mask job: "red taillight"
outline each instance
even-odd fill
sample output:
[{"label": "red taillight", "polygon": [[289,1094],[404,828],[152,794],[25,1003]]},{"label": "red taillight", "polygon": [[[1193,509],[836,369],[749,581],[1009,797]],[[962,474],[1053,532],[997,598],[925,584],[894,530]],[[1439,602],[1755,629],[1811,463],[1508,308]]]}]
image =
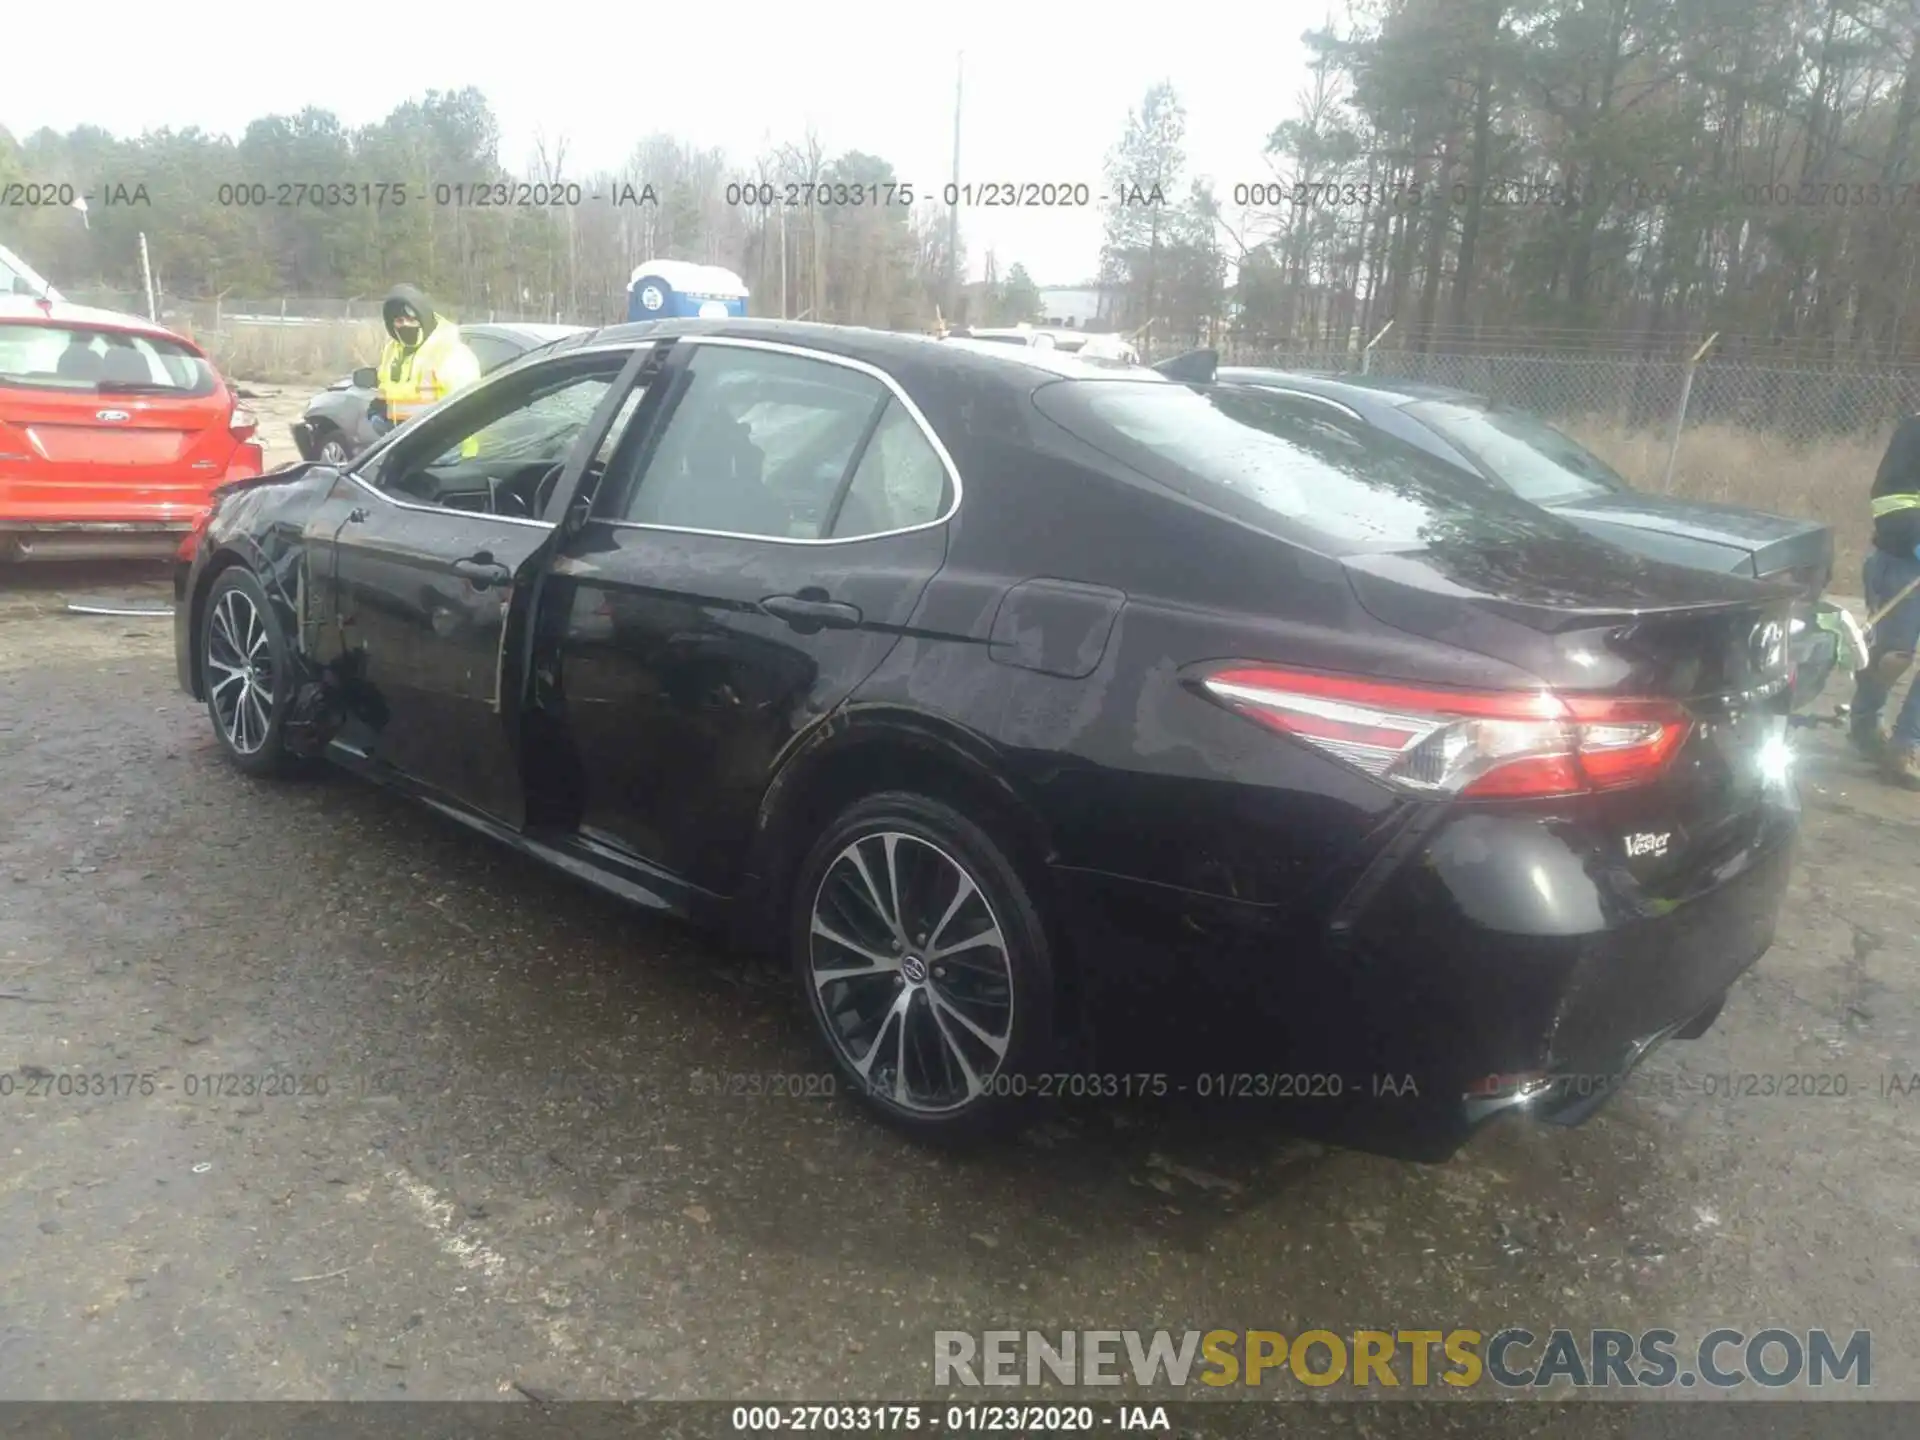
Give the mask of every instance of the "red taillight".
[{"label": "red taillight", "polygon": [[1513,692],[1459,691],[1259,666],[1234,666],[1214,671],[1201,680],[1203,690],[1219,703],[1282,734],[1292,736],[1383,781],[1416,791],[1478,797],[1539,798],[1614,789],[1646,782],[1661,773],[1688,733],[1690,722],[1683,708],[1670,701],[1558,695],[1548,690]]},{"label": "red taillight", "polygon": [[212,516],[212,509],[210,507],[199,515],[191,529],[184,535],[175,557],[182,562],[191,562],[195,557],[201,539],[209,528]]},{"label": "red taillight", "polygon": [[258,429],[258,420],[254,412],[242,402],[236,401],[230,414],[228,426],[230,432],[236,439],[245,440],[253,436]]}]

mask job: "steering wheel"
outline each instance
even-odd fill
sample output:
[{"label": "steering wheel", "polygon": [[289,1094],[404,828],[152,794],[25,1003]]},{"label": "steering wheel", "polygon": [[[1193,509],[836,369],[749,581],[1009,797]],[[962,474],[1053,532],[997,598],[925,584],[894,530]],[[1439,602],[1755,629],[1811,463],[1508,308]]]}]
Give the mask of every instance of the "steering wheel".
[{"label": "steering wheel", "polygon": [[503,488],[501,482],[490,475],[487,479],[489,512],[498,515],[511,515],[532,518],[526,515],[526,503],[517,493]]},{"label": "steering wheel", "polygon": [[543,517],[551,496],[566,468],[568,462],[562,461],[550,467],[542,476],[533,489],[531,499],[531,518],[539,519]]}]

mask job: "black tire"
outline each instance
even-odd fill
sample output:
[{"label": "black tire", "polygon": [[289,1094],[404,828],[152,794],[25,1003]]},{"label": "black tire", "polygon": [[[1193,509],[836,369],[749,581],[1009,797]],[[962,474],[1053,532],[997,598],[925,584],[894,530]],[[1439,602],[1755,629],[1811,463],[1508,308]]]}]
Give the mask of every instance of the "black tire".
[{"label": "black tire", "polygon": [[209,591],[202,614],[199,659],[208,713],[216,737],[230,762],[247,774],[264,777],[292,775],[305,768],[284,744],[284,725],[296,682],[292,648],[278,615],[255,576],[242,565],[220,572]]},{"label": "black tire", "polygon": [[[849,805],[821,834],[799,867],[789,900],[788,943],[794,971],[820,1042],[846,1088],[894,1127],[922,1139],[969,1140],[1013,1130],[1029,1113],[1054,1046],[1054,972],[1046,927],[1015,862],[987,830],[945,803],[916,793],[892,790]],[[878,961],[869,972],[818,982],[815,971],[850,969]],[[855,847],[875,884],[868,885],[852,857]],[[815,933],[816,908],[834,939]]]}]

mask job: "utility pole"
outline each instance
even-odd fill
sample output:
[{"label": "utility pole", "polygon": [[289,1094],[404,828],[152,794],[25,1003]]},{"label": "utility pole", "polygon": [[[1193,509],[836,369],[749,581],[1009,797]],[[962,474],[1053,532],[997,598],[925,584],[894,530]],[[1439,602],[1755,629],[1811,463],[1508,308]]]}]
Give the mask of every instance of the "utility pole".
[{"label": "utility pole", "polygon": [[786,208],[782,206],[779,213],[779,232],[780,254],[779,274],[780,278],[780,313],[783,320],[789,317],[788,286],[788,250]]},{"label": "utility pole", "polygon": [[960,196],[960,156],[964,51],[956,55],[956,77],[952,171],[952,189],[948,233],[948,314],[955,316],[959,315],[959,235],[958,204]]}]

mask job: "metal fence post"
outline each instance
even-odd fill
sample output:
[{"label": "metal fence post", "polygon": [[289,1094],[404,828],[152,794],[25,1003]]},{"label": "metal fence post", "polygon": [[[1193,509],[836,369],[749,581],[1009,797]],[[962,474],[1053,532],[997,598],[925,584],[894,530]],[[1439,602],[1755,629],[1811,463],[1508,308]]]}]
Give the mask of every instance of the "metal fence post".
[{"label": "metal fence post", "polygon": [[1394,326],[1395,320],[1390,318],[1375,336],[1367,344],[1363,349],[1360,373],[1364,375],[1370,374],[1371,358],[1374,349]]},{"label": "metal fence post", "polygon": [[1681,391],[1674,416],[1672,435],[1663,486],[1666,493],[1671,491],[1696,367],[1719,337],[1714,331],[1686,363]]}]

